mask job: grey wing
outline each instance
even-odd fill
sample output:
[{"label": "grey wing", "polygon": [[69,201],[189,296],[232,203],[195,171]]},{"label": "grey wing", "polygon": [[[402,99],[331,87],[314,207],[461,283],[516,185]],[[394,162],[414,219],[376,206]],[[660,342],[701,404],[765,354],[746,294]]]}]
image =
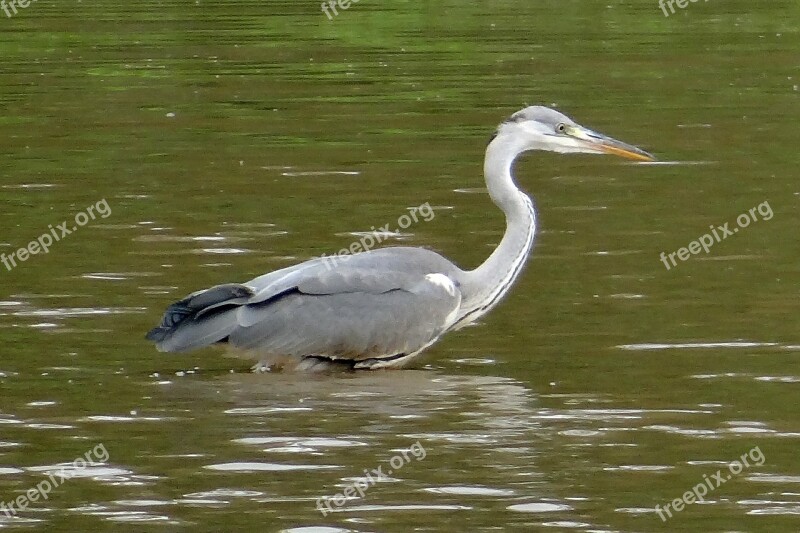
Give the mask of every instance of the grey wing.
[{"label": "grey wing", "polygon": [[263,353],[298,357],[313,356],[357,362],[401,357],[415,353],[434,341],[452,325],[460,307],[461,294],[453,280],[441,273],[419,274],[393,271],[381,272],[355,267],[348,267],[310,277],[298,283],[295,289],[259,303],[244,305],[237,310],[237,326],[227,339],[230,345]]},{"label": "grey wing", "polygon": [[218,342],[223,342],[273,355],[317,356],[354,361],[389,358],[417,352],[434,341],[451,326],[460,309],[461,297],[458,282],[462,271],[436,253],[425,249],[396,247],[371,251],[332,261],[328,258],[313,260],[261,276],[243,285],[229,284],[200,291],[170,306],[160,324],[147,335],[163,351],[186,351]]}]

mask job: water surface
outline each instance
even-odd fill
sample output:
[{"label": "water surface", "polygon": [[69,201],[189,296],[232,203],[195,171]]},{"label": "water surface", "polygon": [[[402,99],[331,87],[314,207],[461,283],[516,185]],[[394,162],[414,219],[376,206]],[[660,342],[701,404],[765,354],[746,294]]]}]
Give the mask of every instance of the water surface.
[{"label": "water surface", "polygon": [[[329,21],[316,2],[54,2],[39,0],[9,19],[0,14],[2,171],[0,252],[10,253],[103,199],[111,209],[10,271],[1,266],[0,317],[0,502],[10,502],[102,443],[109,458],[81,470],[12,518],[0,514],[0,527],[12,530],[85,531],[284,531],[295,533],[446,531],[795,531],[800,510],[798,320],[797,167],[798,5],[791,1],[694,3],[666,18],[655,1],[358,2]],[[344,247],[428,201],[437,215],[386,238],[384,243],[428,246],[470,269],[484,260],[501,236],[503,218],[485,194],[480,173],[485,143],[497,123],[526,104],[556,105],[579,122],[654,152],[665,164],[641,165],[591,156],[529,155],[518,166],[519,183],[536,197],[541,227],[532,262],[511,295],[481,324],[445,338],[414,370],[337,376],[251,375],[248,362],[225,358],[215,349],[177,357],[159,354],[143,338],[167,304],[198,288],[250,277]],[[659,259],[766,201],[774,212],[668,271]],[[764,456],[664,523],[656,511],[757,447]],[[316,502],[365,484],[369,487],[322,516]]]}]

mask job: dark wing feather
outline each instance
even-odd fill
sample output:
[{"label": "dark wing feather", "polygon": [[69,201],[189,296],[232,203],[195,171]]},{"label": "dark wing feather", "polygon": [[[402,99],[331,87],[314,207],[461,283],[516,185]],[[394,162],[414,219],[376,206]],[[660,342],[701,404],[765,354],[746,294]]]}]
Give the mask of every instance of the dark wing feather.
[{"label": "dark wing feather", "polygon": [[147,333],[146,338],[151,341],[160,342],[175,328],[188,319],[197,319],[222,305],[234,305],[245,302],[254,295],[253,290],[246,286],[237,284],[224,284],[202,291],[196,292],[181,300],[170,305],[165,312],[160,325]]}]

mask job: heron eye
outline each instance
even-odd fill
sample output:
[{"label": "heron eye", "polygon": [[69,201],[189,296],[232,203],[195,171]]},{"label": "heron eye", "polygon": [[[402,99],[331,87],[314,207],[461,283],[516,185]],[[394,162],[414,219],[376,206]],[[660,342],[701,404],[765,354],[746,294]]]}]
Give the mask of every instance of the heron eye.
[{"label": "heron eye", "polygon": [[560,134],[566,133],[566,125],[563,123],[559,123],[556,127],[555,129],[557,133],[562,133]]}]

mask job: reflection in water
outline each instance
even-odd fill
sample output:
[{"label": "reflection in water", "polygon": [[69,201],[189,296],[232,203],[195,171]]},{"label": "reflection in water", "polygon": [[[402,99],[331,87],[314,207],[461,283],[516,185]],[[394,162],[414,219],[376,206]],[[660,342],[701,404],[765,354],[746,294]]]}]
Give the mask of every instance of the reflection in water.
[{"label": "reflection in water", "polygon": [[[0,419],[14,437],[2,443],[3,449],[29,448],[43,428],[68,435],[104,432],[111,461],[85,470],[63,487],[86,482],[114,488],[114,497],[71,507],[69,514],[108,521],[179,524],[191,509],[235,510],[245,505],[282,521],[303,515],[306,522],[329,528],[359,524],[353,531],[368,531],[446,515],[453,527],[466,528],[521,516],[532,527],[603,529],[603,521],[587,521],[590,512],[603,504],[590,487],[592,478],[611,477],[618,483],[653,483],[689,468],[691,480],[736,458],[736,454],[720,454],[712,461],[704,452],[683,464],[651,462],[658,457],[639,453],[649,439],[660,434],[695,440],[748,438],[754,434],[772,439],[798,436],[773,430],[759,421],[729,420],[719,427],[720,404],[688,409],[617,407],[607,398],[584,394],[536,393],[515,379],[497,376],[452,374],[431,370],[327,376],[307,376],[291,374],[185,374],[166,380],[153,376],[147,382],[160,407],[123,415],[100,411],[72,419],[58,428],[45,411],[60,405],[44,400],[28,402],[27,409],[38,409],[21,421],[11,415]],[[364,478],[364,473],[388,464],[390,458],[418,440],[427,454],[369,485],[363,496],[352,495],[323,517],[315,508],[319,497],[333,497]],[[0,480],[14,480],[14,487],[30,487],[62,463],[0,469]],[[792,513],[797,506],[795,499],[749,499],[736,503],[752,515]],[[796,483],[792,475],[753,471],[736,484],[781,485]],[[654,513],[649,497],[634,496],[629,505],[616,506],[608,512],[635,517]],[[192,437],[158,445],[147,436],[166,433]],[[131,456],[124,444],[129,433],[146,436]],[[707,505],[730,506],[729,498],[720,496]],[[19,518],[0,519],[6,524],[20,524]],[[56,510],[45,506],[39,520]],[[736,449],[750,447],[746,439]],[[153,472],[172,472],[166,478]]]},{"label": "reflection in water", "polygon": [[[242,430],[230,440],[241,450],[242,458],[260,454],[267,460],[255,463],[242,460],[204,466],[208,469],[253,472],[260,470],[333,468],[335,473],[320,472],[297,494],[283,492],[276,498],[255,497],[261,501],[282,502],[288,500],[309,502],[309,509],[319,497],[334,495],[361,478],[359,474],[382,466],[382,478],[363,495],[332,511],[359,517],[364,524],[392,523],[392,516],[430,512],[473,511],[473,501],[500,500],[514,510],[532,510],[514,505],[541,496],[541,475],[536,466],[536,442],[543,440],[542,425],[536,413],[535,396],[519,383],[507,378],[484,376],[456,376],[427,371],[406,371],[324,377],[234,374],[206,383],[176,383],[176,390],[192,395],[224,392],[228,406],[222,413]],[[418,440],[427,452],[424,458],[387,475],[388,459]],[[454,465],[458,462],[475,463],[470,485],[455,476]],[[571,511],[566,503],[542,503],[542,512]],[[220,487],[208,493],[217,500]],[[425,465],[432,457],[436,466]]]}]

